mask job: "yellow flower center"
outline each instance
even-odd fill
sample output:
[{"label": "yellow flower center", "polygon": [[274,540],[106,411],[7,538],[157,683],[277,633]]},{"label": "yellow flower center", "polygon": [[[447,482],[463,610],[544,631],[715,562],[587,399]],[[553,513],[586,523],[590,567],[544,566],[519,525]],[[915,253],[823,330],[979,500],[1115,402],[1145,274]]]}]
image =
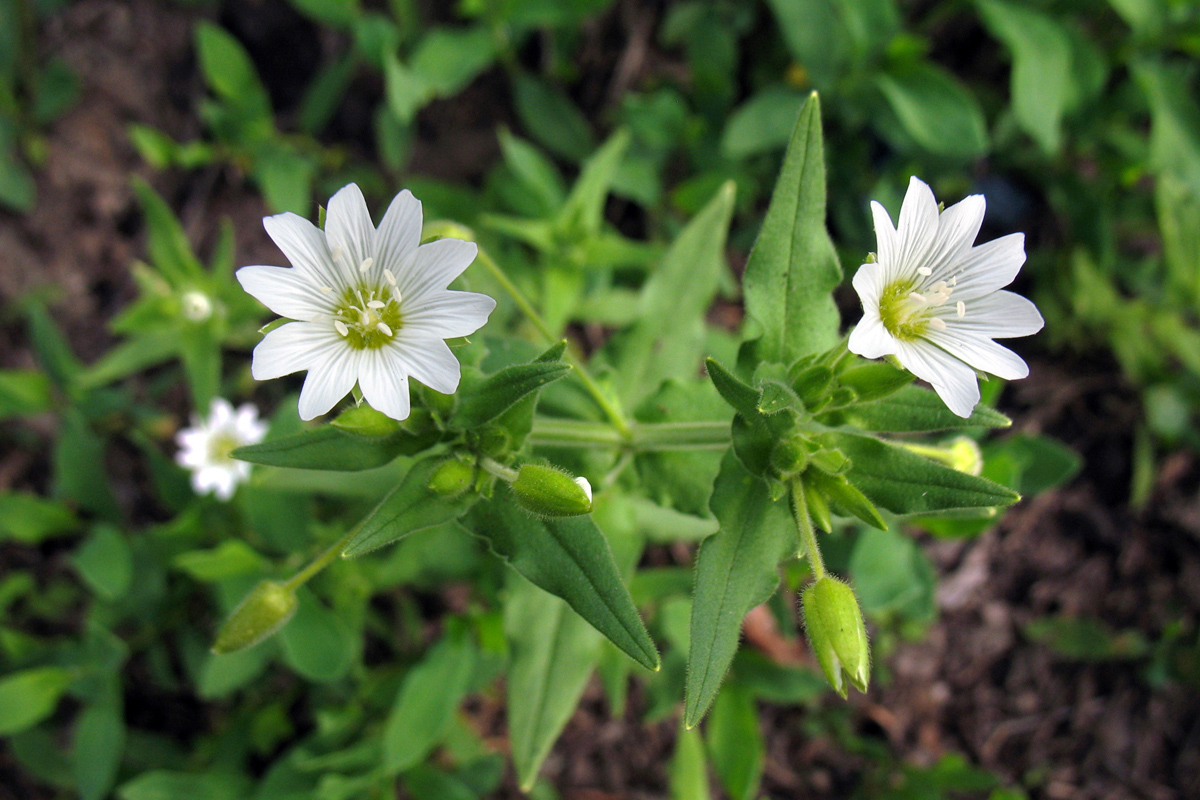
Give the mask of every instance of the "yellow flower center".
[{"label": "yellow flower center", "polygon": [[376,349],[384,346],[392,340],[402,327],[401,304],[401,294],[390,271],[384,270],[388,285],[371,288],[365,285],[344,291],[333,315],[333,326],[341,337],[354,349]]},{"label": "yellow flower center", "polygon": [[[879,304],[879,314],[884,327],[894,338],[904,341],[911,341],[924,337],[930,329],[944,330],[947,324],[934,313],[938,308],[950,302],[957,279],[952,277],[950,282],[939,281],[924,292],[916,291],[916,281],[909,279],[899,280],[887,286],[881,294]],[[956,305],[957,317],[965,317],[965,304],[959,300]]]}]

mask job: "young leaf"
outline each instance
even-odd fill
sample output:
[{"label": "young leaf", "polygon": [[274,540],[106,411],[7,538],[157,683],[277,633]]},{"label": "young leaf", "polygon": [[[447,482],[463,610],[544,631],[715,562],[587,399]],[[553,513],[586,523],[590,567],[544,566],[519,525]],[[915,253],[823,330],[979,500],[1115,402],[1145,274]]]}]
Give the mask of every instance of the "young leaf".
[{"label": "young leaf", "polygon": [[837,413],[839,420],[869,431],[888,432],[924,432],[979,427],[1002,428],[1011,426],[1011,420],[988,406],[977,405],[969,418],[965,419],[951,412],[934,392],[921,387],[908,385],[879,400],[859,403]]},{"label": "young leaf", "polygon": [[389,544],[415,531],[435,526],[456,519],[464,514],[476,501],[476,494],[468,492],[453,498],[429,489],[430,480],[441,463],[441,458],[426,458],[414,464],[401,482],[359,525],[357,531],[344,548],[342,554],[346,558],[356,557]]},{"label": "young leaf", "polygon": [[831,433],[822,437],[826,446],[840,449],[854,463],[846,478],[876,504],[898,514],[912,514],[962,508],[983,508],[1012,505],[1021,498],[1017,493],[995,482],[951,469],[903,448],[885,443],[868,436],[848,433]]},{"label": "young leaf", "polygon": [[299,607],[294,618],[280,630],[279,635],[286,663],[303,677],[316,682],[332,682],[345,675],[361,649],[361,636],[356,637],[339,615],[326,607],[306,588],[298,591]]},{"label": "young leaf", "polygon": [[699,731],[682,728],[678,731],[675,753],[670,766],[670,800],[710,800],[708,774],[704,746]]},{"label": "young leaf", "polygon": [[685,725],[690,728],[698,723],[715,697],[737,649],[742,620],[746,613],[769,598],[778,586],[778,564],[798,549],[798,535],[785,503],[772,501],[767,484],[747,472],[731,451],[727,452],[713,489],[710,506],[720,525],[719,532],[702,543],[697,559],[685,702]]},{"label": "young leaf", "polygon": [[746,267],[744,282],[746,313],[760,325],[763,333],[755,346],[756,360],[789,363],[803,356],[830,348],[836,341],[840,318],[831,294],[842,278],[838,257],[826,229],[825,170],[818,94],[812,93],[797,119],[768,211]]},{"label": "young leaf", "polygon": [[72,680],[72,673],[63,667],[47,666],[12,673],[0,679],[0,736],[12,735],[31,727],[53,713],[61,696]]},{"label": "young leaf", "polygon": [[368,440],[342,432],[331,426],[323,426],[295,434],[236,449],[231,455],[235,458],[257,464],[302,469],[345,471],[361,471],[385,465],[401,455],[414,454],[430,443],[407,432],[388,439]]},{"label": "young leaf", "polygon": [[934,154],[964,159],[976,158],[988,150],[988,142],[985,118],[976,98],[960,81],[947,71],[930,63],[919,63],[898,67],[877,76],[877,84],[906,133],[920,147]]},{"label": "young leaf", "polygon": [[507,487],[499,486],[492,502],[479,504],[472,514],[468,527],[487,542],[493,551],[534,584],[566,601],[575,611],[638,663],[653,670],[659,667],[658,653],[641,620],[621,576],[607,541],[590,516],[538,519],[520,507]]},{"label": "young leaf", "polygon": [[718,696],[707,726],[708,747],[714,770],[732,800],[752,800],[757,794],[765,764],[765,745],[752,693],[745,687],[732,682],[725,686]]},{"label": "young leaf", "polygon": [[575,162],[581,161],[594,148],[594,136],[587,119],[573,102],[563,93],[540,78],[519,72],[514,79],[514,99],[515,109],[525,129],[546,148],[555,154]]},{"label": "young leaf", "polygon": [[132,182],[141,204],[146,223],[146,247],[153,265],[177,289],[183,288],[189,281],[204,279],[205,273],[200,261],[195,255],[179,221],[161,196],[148,184],[140,178],[135,177]]},{"label": "young leaf", "polygon": [[50,382],[45,374],[34,370],[0,370],[0,420],[40,413],[51,408],[52,399],[50,391]]},{"label": "young leaf", "polygon": [[476,650],[465,630],[450,632],[429,651],[423,660],[408,672],[386,722],[383,735],[383,765],[389,774],[400,773],[420,763],[439,741],[459,704],[467,692],[476,661]]},{"label": "young leaf", "polygon": [[617,131],[594,153],[587,158],[576,181],[559,214],[558,223],[562,230],[579,238],[596,235],[600,232],[605,204],[612,182],[630,141],[629,131],[623,129]]},{"label": "young leaf", "polygon": [[272,115],[269,97],[247,52],[237,39],[221,28],[209,22],[200,21],[195,28],[196,46],[205,79],[213,93],[231,106],[238,109],[245,120],[258,124],[269,123]]},{"label": "young leaf", "polygon": [[509,663],[507,679],[508,723],[512,757],[521,790],[528,791],[537,779],[537,774],[551,747],[573,712],[599,657],[602,636],[563,601],[514,575],[509,581],[504,625],[509,647]]},{"label": "young leaf", "polygon": [[126,728],[124,720],[123,701],[117,682],[113,680],[96,702],[89,703],[80,714],[75,725],[71,755],[72,769],[81,800],[101,800],[108,796],[117,775],[126,742]]},{"label": "young leaf", "polygon": [[523,398],[537,391],[546,385],[563,377],[571,370],[571,366],[556,360],[540,361],[508,367],[490,376],[474,387],[465,389],[460,395],[458,406],[452,422],[458,428],[469,430],[491,421],[506,411]]}]

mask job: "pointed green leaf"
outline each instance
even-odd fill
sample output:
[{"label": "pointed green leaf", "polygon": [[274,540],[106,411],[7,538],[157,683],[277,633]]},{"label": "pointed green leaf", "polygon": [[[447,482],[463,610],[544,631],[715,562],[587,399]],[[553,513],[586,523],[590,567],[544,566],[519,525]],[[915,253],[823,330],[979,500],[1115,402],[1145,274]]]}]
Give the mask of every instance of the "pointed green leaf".
[{"label": "pointed green leaf", "polygon": [[789,363],[803,356],[829,348],[836,342],[840,317],[831,295],[842,277],[837,255],[826,229],[826,195],[820,105],[817,93],[812,93],[797,119],[768,211],[746,267],[744,282],[746,311],[763,330],[756,346],[757,360]]},{"label": "pointed green leaf", "polygon": [[561,229],[569,235],[581,238],[599,233],[603,219],[605,203],[618,168],[630,141],[628,130],[621,129],[616,132],[594,153],[585,161],[580,173],[559,214],[558,223]]},{"label": "pointed green leaf", "polygon": [[368,440],[342,432],[329,425],[235,449],[231,455],[235,458],[257,464],[302,469],[345,471],[361,471],[385,465],[401,455],[411,455],[425,448],[430,442],[409,433],[403,433],[391,438],[375,440]]},{"label": "pointed green leaf", "polygon": [[426,458],[414,464],[404,478],[359,525],[357,531],[343,549],[342,555],[347,558],[356,557],[389,544],[415,531],[439,525],[462,516],[478,499],[474,493],[468,492],[455,497],[444,496],[429,489],[430,479],[441,464],[441,458]]},{"label": "pointed green leaf", "polygon": [[205,275],[201,262],[195,255],[179,221],[162,197],[142,179],[135,177],[131,183],[139,198],[146,222],[146,247],[153,265],[177,289],[183,288],[188,281],[203,280]]},{"label": "pointed green leaf", "polygon": [[470,430],[493,420],[525,397],[536,392],[544,386],[563,377],[571,370],[571,365],[556,361],[541,361],[508,367],[488,377],[474,387],[464,387],[460,393],[459,403],[453,419],[454,427]]},{"label": "pointed green leaf", "polygon": [[711,357],[706,360],[708,375],[718,392],[727,403],[742,415],[752,418],[759,416],[758,406],[760,397],[760,392],[749,384],[743,381],[733,373]]},{"label": "pointed green leaf", "polygon": [[874,503],[898,514],[912,514],[963,508],[986,508],[1011,505],[1021,498],[1017,493],[993,481],[954,470],[898,446],[890,445],[868,436],[846,433],[830,433],[822,437],[822,444],[841,450],[854,463],[846,477]]},{"label": "pointed green leaf", "polygon": [[757,796],[766,759],[765,744],[753,695],[748,688],[732,682],[725,686],[718,696],[706,728],[708,748],[714,770],[725,789],[733,800],[751,800]]},{"label": "pointed green leaf", "polygon": [[0,679],[0,736],[12,735],[31,727],[53,713],[61,696],[72,681],[72,672],[62,667],[48,666],[35,668],[9,674]]},{"label": "pointed green leaf", "polygon": [[708,773],[704,746],[699,731],[682,728],[678,731],[675,752],[670,767],[670,800],[710,800]]},{"label": "pointed green leaf", "polygon": [[1011,426],[1011,420],[988,406],[977,405],[969,418],[964,419],[950,411],[942,400],[932,390],[909,385],[879,400],[859,403],[838,413],[840,420],[869,431],[890,432],[922,432],[979,427],[1002,428]]},{"label": "pointed green leaf", "polygon": [[0,370],[0,420],[9,418],[36,414],[49,410],[52,402],[49,379],[44,373],[34,370]]},{"label": "pointed green leaf", "polygon": [[876,82],[904,131],[920,147],[932,153],[963,159],[975,158],[985,153],[989,147],[985,119],[976,97],[954,75],[928,61],[900,66],[877,75]]},{"label": "pointed green leaf", "polygon": [[519,506],[508,487],[500,485],[492,502],[479,504],[472,513],[468,527],[487,542],[493,551],[534,584],[565,600],[574,610],[637,662],[650,669],[658,669],[659,656],[622,579],[607,540],[590,516],[538,519]]},{"label": "pointed green leaf", "polygon": [[79,716],[75,726],[71,755],[72,769],[81,800],[101,800],[108,796],[115,781],[125,747],[126,735],[122,696],[116,684],[103,691],[100,699],[87,705]]},{"label": "pointed green leaf", "polygon": [[753,608],[769,599],[779,583],[778,563],[797,552],[798,535],[785,502],[772,501],[767,484],[747,472],[732,452],[727,452],[714,487],[710,506],[720,525],[719,532],[702,543],[697,559],[685,701],[685,725],[690,728],[697,724],[713,701],[736,652],[743,617]]}]

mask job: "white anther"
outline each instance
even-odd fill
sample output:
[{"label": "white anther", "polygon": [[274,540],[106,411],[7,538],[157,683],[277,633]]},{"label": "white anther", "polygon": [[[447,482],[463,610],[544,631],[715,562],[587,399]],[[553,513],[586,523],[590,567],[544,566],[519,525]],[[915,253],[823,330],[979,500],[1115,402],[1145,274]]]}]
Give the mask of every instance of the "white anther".
[{"label": "white anther", "polygon": [[927,277],[932,275],[932,269],[928,267],[920,267],[916,270],[918,274]]},{"label": "white anther", "polygon": [[941,294],[945,292],[947,288],[947,285],[945,281],[940,281],[936,283],[930,289],[935,293]]},{"label": "white anther", "polygon": [[402,297],[401,293],[398,288],[394,287],[392,289],[392,294],[394,301],[398,304],[402,302]]},{"label": "white anther", "polygon": [[374,261],[373,257],[366,257],[359,266],[359,272],[365,273],[373,265]]},{"label": "white anther", "polygon": [[368,314],[364,311],[360,310],[359,314],[360,320],[360,324],[363,326],[368,326],[370,323],[370,318]]},{"label": "white anther", "polygon": [[380,321],[377,325],[377,329],[385,335],[389,337],[393,336],[393,332],[391,328],[384,322]]},{"label": "white anther", "polygon": [[957,308],[957,315],[960,319],[965,317],[966,308],[965,307],[965,302],[961,300],[957,302],[956,310]]},{"label": "white anther", "polygon": [[934,317],[929,320],[929,325],[936,330],[940,331],[944,331],[947,327],[945,322],[942,318]]},{"label": "white anther", "polygon": [[923,305],[929,302],[928,298],[923,294],[913,291],[908,296],[909,300],[919,305]]},{"label": "white anther", "polygon": [[383,302],[378,300],[373,300],[367,303],[367,307],[371,309],[382,309],[387,305]]},{"label": "white anther", "polygon": [[340,320],[334,320],[334,326],[337,332],[343,337],[349,336],[348,335],[349,330],[345,323]]},{"label": "white anther", "polygon": [[331,294],[333,291],[332,287],[326,286],[319,286],[318,289],[323,293],[327,294]]},{"label": "white anther", "polygon": [[957,276],[952,276],[949,281],[949,285],[954,288],[957,284]]},{"label": "white anther", "polygon": [[387,282],[394,288],[397,284],[396,278],[390,269],[385,268],[383,271],[383,274]]}]

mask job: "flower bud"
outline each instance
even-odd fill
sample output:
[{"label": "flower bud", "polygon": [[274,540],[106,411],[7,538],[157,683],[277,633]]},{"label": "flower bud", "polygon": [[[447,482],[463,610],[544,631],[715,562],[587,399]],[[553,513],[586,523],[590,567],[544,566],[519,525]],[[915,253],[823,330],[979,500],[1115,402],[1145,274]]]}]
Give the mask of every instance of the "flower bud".
[{"label": "flower bud", "polygon": [[539,464],[525,464],[520,469],[517,477],[511,486],[518,502],[529,511],[542,516],[571,516],[589,513],[592,509],[592,496],[590,484],[583,478],[576,479],[557,469]]},{"label": "flower bud", "polygon": [[781,476],[793,475],[802,472],[808,464],[808,449],[804,441],[798,437],[777,442],[772,449],[770,458],[772,468]]},{"label": "flower bud", "polygon": [[254,646],[272,635],[290,620],[298,607],[298,599],[294,590],[277,581],[266,580],[259,583],[235,609],[222,626],[211,651],[219,655],[228,654]]},{"label": "flower bud", "polygon": [[457,459],[451,458],[441,463],[434,471],[429,481],[428,488],[438,494],[448,496],[456,496],[468,489],[473,483],[475,475],[475,470],[473,466]]},{"label": "flower bud", "polygon": [[390,437],[401,431],[401,423],[366,404],[349,408],[340,414],[330,423],[341,432],[366,439],[381,439]]},{"label": "flower bud", "polygon": [[870,650],[862,614],[852,589],[840,580],[825,575],[808,586],[802,596],[802,608],[809,642],[827,680],[843,699],[847,696],[846,679],[862,693],[867,690],[870,674]]},{"label": "flower bud", "polygon": [[977,476],[981,474],[984,464],[982,452],[978,444],[968,437],[962,436],[955,439],[951,442],[948,448],[950,455],[950,465],[956,470],[970,475]]}]

